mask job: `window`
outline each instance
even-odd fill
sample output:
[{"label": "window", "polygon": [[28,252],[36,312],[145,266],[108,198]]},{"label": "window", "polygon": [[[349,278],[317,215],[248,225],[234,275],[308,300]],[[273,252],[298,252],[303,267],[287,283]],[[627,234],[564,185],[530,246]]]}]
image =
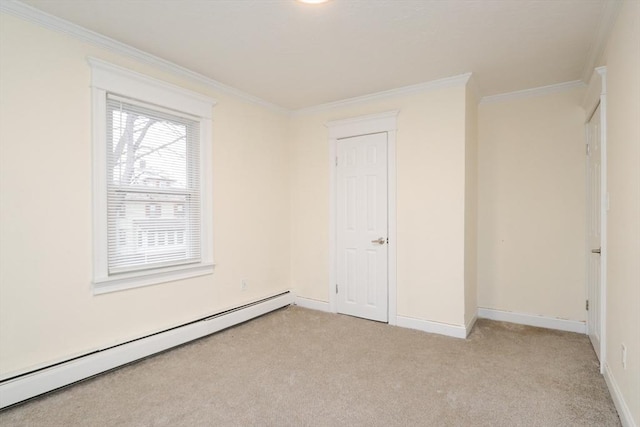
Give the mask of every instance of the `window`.
[{"label": "window", "polygon": [[94,293],[101,293],[213,273],[211,208],[211,111],[215,101],[202,96],[90,57],[92,73],[94,163]]},{"label": "window", "polygon": [[152,217],[156,218],[161,216],[162,212],[161,205],[158,203],[154,203],[152,204],[147,204],[145,208],[145,213],[147,217]]},{"label": "window", "polygon": [[[200,261],[199,152],[198,122],[193,119],[157,111],[153,106],[142,106],[138,101],[135,105],[129,100],[107,93],[107,168],[108,270],[110,274],[162,266],[188,264]],[[125,232],[132,233],[136,230],[144,230],[149,237],[146,245],[112,238]],[[168,242],[167,233],[181,230],[188,238],[188,244],[175,245]],[[174,220],[172,207],[177,203],[187,207],[188,214],[178,221]],[[119,209],[119,215],[110,213]],[[126,214],[121,214],[124,205]]]}]

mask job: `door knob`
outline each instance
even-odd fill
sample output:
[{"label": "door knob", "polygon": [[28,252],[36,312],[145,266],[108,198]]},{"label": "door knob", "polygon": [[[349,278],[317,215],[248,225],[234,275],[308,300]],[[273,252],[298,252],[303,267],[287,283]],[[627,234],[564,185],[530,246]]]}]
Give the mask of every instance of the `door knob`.
[{"label": "door knob", "polygon": [[598,249],[593,249],[592,248],[591,253],[597,254],[601,254],[601,248],[596,248]]},{"label": "door knob", "polygon": [[386,243],[386,238],[382,237],[379,238],[375,240],[372,240],[371,243],[382,245]]}]

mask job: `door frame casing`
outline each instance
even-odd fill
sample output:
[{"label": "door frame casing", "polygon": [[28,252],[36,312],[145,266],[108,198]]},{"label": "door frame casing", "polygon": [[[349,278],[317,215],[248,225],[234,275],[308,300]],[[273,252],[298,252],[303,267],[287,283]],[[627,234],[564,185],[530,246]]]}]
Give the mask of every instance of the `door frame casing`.
[{"label": "door frame casing", "polygon": [[400,110],[394,110],[381,113],[330,121],[326,123],[329,135],[330,194],[329,231],[329,311],[337,314],[337,299],[335,290],[337,282],[337,170],[336,162],[337,154],[337,144],[340,139],[376,133],[387,133],[387,177],[388,191],[387,200],[388,228],[388,321],[390,325],[397,325],[397,310],[396,253],[397,246],[396,239],[396,147],[397,117]]},{"label": "door frame casing", "polygon": [[[587,139],[587,127],[596,109],[600,106],[600,150],[601,154],[600,185],[600,235],[601,239],[600,270],[600,302],[599,306],[600,312],[600,372],[604,374],[604,367],[607,359],[606,332],[606,321],[607,269],[607,221],[608,201],[607,178],[607,134],[606,71],[606,66],[595,68],[583,103],[585,114],[585,139]],[[586,240],[585,245],[585,252],[587,257],[592,256],[588,240],[588,224],[586,224],[585,233]],[[589,294],[588,269],[588,258],[585,267],[585,283],[587,299]],[[585,185],[588,185],[588,157],[585,157]],[[587,335],[590,335],[589,324],[589,316],[587,312],[586,331]],[[589,209],[587,205],[585,212]]]}]

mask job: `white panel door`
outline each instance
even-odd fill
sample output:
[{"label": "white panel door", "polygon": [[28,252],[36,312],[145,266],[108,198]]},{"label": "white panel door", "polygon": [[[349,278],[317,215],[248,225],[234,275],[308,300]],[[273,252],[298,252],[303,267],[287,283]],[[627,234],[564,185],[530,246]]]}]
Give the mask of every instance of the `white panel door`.
[{"label": "white panel door", "polygon": [[600,358],[601,322],[600,302],[601,288],[601,191],[601,140],[600,107],[598,106],[591,119],[587,124],[587,141],[588,145],[587,166],[587,293],[588,303],[587,322],[588,334],[598,358]]},{"label": "white panel door", "polygon": [[337,247],[337,312],[383,322],[388,322],[388,251],[387,240],[388,236],[387,199],[387,133],[373,134],[340,139],[337,144],[337,199],[336,203]]}]

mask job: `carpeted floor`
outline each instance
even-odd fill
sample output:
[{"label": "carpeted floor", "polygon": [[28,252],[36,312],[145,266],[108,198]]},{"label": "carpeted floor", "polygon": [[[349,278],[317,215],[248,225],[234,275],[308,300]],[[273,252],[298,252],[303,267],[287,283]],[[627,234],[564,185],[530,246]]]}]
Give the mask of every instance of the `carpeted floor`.
[{"label": "carpeted floor", "polygon": [[597,361],[587,336],[479,319],[468,340],[444,337],[345,316],[319,312],[296,307],[287,307],[252,321],[65,389],[0,412],[0,426],[404,426],[619,426],[620,422],[602,376],[598,372]]}]

